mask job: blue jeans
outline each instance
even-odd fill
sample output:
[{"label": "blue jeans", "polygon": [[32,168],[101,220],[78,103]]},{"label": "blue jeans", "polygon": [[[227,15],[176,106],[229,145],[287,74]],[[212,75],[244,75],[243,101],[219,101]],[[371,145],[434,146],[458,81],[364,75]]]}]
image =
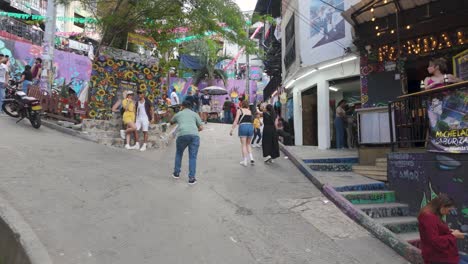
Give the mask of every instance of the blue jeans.
[{"label": "blue jeans", "polygon": [[345,138],[344,129],[344,122],[342,118],[338,117],[336,117],[334,121],[336,133],[336,147],[337,149],[341,149],[344,148],[344,142]]},{"label": "blue jeans", "polygon": [[224,111],[224,122],[227,124],[232,124],[233,122],[232,113],[229,109],[229,111]]},{"label": "blue jeans", "polygon": [[175,160],[174,175],[179,176],[181,169],[181,164],[183,156],[184,151],[188,146],[189,152],[189,175],[188,175],[190,179],[195,178],[196,170],[196,164],[198,151],[200,144],[200,140],[199,136],[195,135],[184,135],[178,137],[176,141],[176,155]]},{"label": "blue jeans", "polygon": [[464,255],[460,254],[460,260],[459,264],[468,264],[468,255]]},{"label": "blue jeans", "polygon": [[3,101],[5,96],[5,92],[4,83],[0,83],[0,112],[4,112],[3,111],[1,108],[2,103],[3,105]]},{"label": "blue jeans", "polygon": [[28,89],[29,85],[33,84],[32,83],[31,81],[25,80],[23,82],[22,88],[23,92],[27,94]]}]

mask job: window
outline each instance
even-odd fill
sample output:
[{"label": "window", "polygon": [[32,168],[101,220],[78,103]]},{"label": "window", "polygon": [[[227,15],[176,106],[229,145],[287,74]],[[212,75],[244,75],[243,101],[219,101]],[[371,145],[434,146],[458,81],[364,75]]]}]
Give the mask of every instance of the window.
[{"label": "window", "polygon": [[291,18],[286,27],[285,32],[286,49],[285,54],[284,61],[286,69],[287,69],[293,64],[296,59],[295,38],[295,24],[294,22],[295,16],[294,12]]}]

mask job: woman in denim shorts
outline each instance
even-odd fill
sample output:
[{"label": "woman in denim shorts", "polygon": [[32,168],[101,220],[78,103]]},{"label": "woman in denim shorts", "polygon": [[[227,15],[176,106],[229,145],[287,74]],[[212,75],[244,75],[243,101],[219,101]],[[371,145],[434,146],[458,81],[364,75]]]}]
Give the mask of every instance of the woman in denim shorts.
[{"label": "woman in denim shorts", "polygon": [[231,128],[230,135],[232,136],[234,130],[237,125],[239,125],[238,134],[241,143],[242,151],[242,161],[239,163],[243,166],[248,166],[248,160],[250,157],[250,164],[254,166],[254,159],[252,154],[251,141],[254,134],[253,119],[252,113],[249,108],[249,102],[245,100],[241,104],[239,110],[237,110],[236,117],[233,123],[232,130]]}]

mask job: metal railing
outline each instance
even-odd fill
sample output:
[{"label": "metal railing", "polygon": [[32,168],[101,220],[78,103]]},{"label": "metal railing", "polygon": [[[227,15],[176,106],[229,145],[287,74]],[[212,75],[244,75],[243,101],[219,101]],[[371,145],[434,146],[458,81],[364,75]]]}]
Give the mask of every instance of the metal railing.
[{"label": "metal railing", "polygon": [[34,44],[41,45],[43,40],[44,35],[43,31],[33,29],[33,27],[18,20],[8,17],[0,17],[0,31],[4,31],[24,39],[30,41]]},{"label": "metal railing", "polygon": [[463,89],[468,89],[468,82],[461,82],[463,83],[452,84],[439,88],[402,96],[388,104],[388,109],[390,128],[390,135],[392,151],[395,151],[396,148],[422,148],[426,147],[429,137],[430,128],[427,108],[430,102],[434,99],[442,100],[445,95],[451,91]]}]

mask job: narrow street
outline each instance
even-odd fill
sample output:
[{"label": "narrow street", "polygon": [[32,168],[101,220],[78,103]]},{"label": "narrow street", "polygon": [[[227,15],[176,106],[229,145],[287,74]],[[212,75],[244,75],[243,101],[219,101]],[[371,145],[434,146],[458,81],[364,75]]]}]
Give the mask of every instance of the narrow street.
[{"label": "narrow street", "polygon": [[171,178],[174,152],[173,144],[166,149],[143,152],[112,148],[77,139],[43,127],[36,131],[27,121],[15,124],[16,119],[0,116],[0,125],[2,132],[0,139],[1,174],[0,196],[14,206],[35,232],[48,251],[54,263],[83,264],[165,263],[169,264],[196,263],[222,264],[275,263],[293,264],[298,263],[328,264],[333,263],[357,264],[362,263],[397,264],[407,262],[362,228],[349,219],[330,202],[283,156],[270,166],[262,164],[260,151],[256,149],[257,166],[244,168],[239,165],[240,148],[237,136],[229,137],[227,125],[209,124],[201,134],[202,140],[198,164],[197,185],[189,187],[186,181],[187,163],[185,155],[181,180]]}]

